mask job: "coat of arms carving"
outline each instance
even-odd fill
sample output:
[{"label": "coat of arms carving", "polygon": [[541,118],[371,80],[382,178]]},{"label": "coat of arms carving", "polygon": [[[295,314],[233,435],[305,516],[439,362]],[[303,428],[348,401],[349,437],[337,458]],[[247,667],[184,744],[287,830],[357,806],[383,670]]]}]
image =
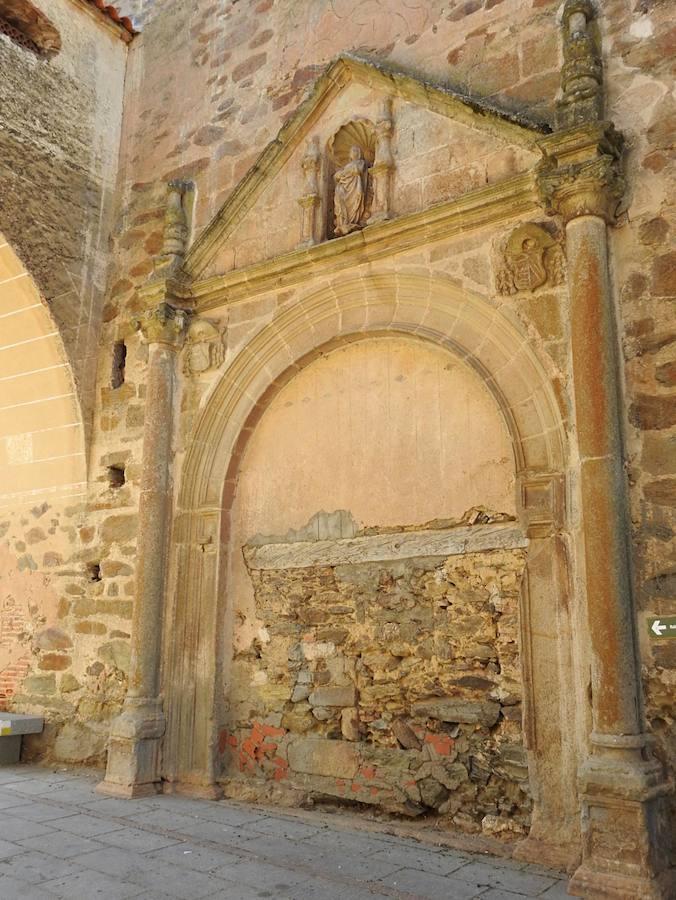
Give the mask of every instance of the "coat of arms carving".
[{"label": "coat of arms carving", "polygon": [[225,355],[222,334],[217,327],[206,319],[196,319],[191,322],[186,335],[183,372],[188,375],[197,375],[214,368],[218,368],[222,363]]},{"label": "coat of arms carving", "polygon": [[560,244],[546,231],[540,226],[531,223],[518,226],[510,235],[503,250],[501,263],[496,272],[497,291],[504,296],[524,291],[532,292],[545,285],[555,286],[561,284],[565,279],[564,256]]}]

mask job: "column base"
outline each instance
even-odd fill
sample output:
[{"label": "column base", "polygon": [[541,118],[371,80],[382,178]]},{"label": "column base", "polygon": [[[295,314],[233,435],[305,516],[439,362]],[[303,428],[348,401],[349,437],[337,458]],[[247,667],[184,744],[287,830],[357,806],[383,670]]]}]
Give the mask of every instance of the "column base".
[{"label": "column base", "polygon": [[574,896],[604,900],[668,900],[676,895],[676,878],[668,871],[653,878],[635,877],[599,872],[588,868],[585,863],[574,873],[567,886],[568,893]]},{"label": "column base", "polygon": [[161,743],[165,728],[165,721],[160,700],[144,698],[126,698],[121,715],[113,722],[109,739],[107,764],[105,780],[97,786],[97,792],[117,797],[130,798],[150,796],[161,791],[160,757]]},{"label": "column base", "polygon": [[163,787],[164,793],[189,797],[196,799],[212,800],[217,801],[223,799],[224,793],[222,788],[219,784],[213,783],[203,783],[177,782],[165,781]]},{"label": "column base", "polygon": [[660,762],[639,758],[629,759],[608,754],[591,756],[580,770],[580,783],[582,806],[582,863],[572,877],[567,890],[575,896],[640,900],[663,900],[674,896],[674,872],[669,870],[671,842],[666,798],[672,789],[671,783],[665,780]]},{"label": "column base", "polygon": [[555,838],[546,838],[529,835],[516,845],[513,852],[513,858],[527,862],[540,865],[564,872],[571,873],[580,862],[580,852],[579,845],[570,843],[557,843]]}]

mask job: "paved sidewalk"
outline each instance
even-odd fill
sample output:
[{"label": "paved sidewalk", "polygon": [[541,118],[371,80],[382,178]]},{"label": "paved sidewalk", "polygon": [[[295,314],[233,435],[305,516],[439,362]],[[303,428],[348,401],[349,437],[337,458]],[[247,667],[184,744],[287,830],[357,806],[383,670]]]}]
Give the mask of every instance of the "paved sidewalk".
[{"label": "paved sidewalk", "polygon": [[567,896],[562,875],[518,862],[433,847],[407,838],[353,828],[353,820],[326,824],[327,816],[296,815],[228,802],[199,801],[170,795],[131,801],[106,798],[94,792],[97,776],[35,767],[0,768],[0,900],[34,900],[58,897],[70,900],[107,900],[172,898],[246,900],[264,898],[306,900],[366,900],[381,897],[457,900],[520,900],[536,897],[558,900]]}]

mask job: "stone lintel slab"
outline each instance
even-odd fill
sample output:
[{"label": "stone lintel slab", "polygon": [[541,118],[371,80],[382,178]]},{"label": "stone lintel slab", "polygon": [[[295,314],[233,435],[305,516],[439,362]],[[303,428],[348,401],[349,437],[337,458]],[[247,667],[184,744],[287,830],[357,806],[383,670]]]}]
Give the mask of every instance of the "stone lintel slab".
[{"label": "stone lintel slab", "polygon": [[352,565],[366,562],[395,561],[423,557],[442,557],[503,549],[520,549],[528,547],[528,540],[516,523],[497,523],[439,530],[425,530],[373,535],[327,541],[277,543],[243,548],[245,559],[249,569],[284,569],[323,566]]}]

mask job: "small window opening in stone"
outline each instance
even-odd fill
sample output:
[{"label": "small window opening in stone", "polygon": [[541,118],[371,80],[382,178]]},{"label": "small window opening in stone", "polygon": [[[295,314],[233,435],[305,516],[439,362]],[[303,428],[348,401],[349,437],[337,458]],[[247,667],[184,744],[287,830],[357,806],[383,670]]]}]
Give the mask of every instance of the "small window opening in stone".
[{"label": "small window opening in stone", "polygon": [[59,33],[47,17],[28,0],[0,0],[0,34],[4,35],[17,45],[40,57],[47,58],[55,55],[61,48],[61,39]]},{"label": "small window opening in stone", "polygon": [[126,483],[125,471],[124,467],[119,465],[115,466],[108,466],[108,478],[109,484],[112,489],[117,489],[122,487]]},{"label": "small window opening in stone", "polygon": [[101,582],[101,569],[99,563],[90,563],[87,567],[87,571],[88,577],[91,582]]},{"label": "small window opening in stone", "polygon": [[113,348],[113,352],[111,378],[111,386],[115,389],[120,387],[125,382],[125,371],[127,351],[125,342],[121,340],[114,343]]}]

